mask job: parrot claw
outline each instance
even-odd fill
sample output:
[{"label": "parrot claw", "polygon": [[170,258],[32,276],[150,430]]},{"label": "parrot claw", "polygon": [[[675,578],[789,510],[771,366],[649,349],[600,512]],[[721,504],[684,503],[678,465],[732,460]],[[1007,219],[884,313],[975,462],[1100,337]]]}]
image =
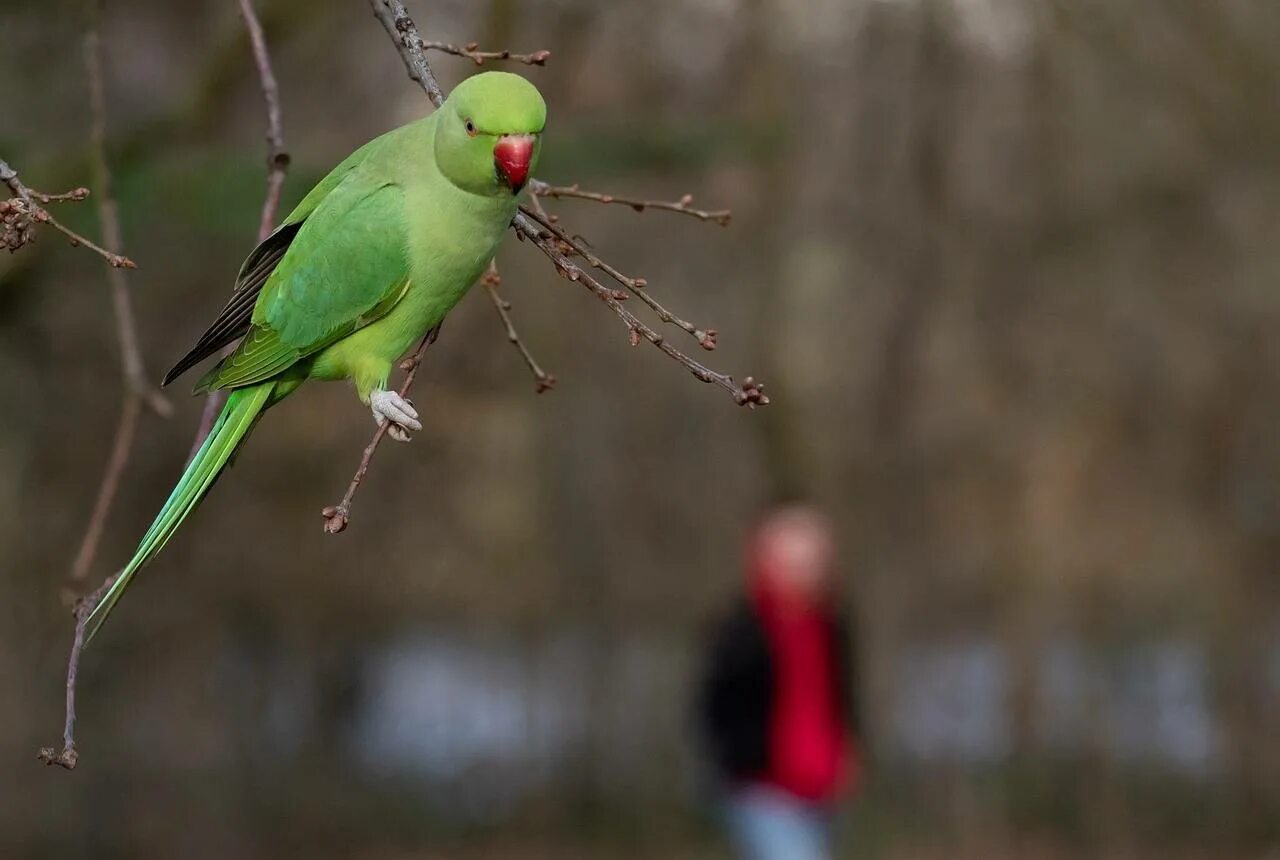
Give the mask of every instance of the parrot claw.
[{"label": "parrot claw", "polygon": [[388,427],[387,435],[395,441],[403,443],[410,442],[412,438],[408,431],[399,425],[392,422]]},{"label": "parrot claw", "polygon": [[417,431],[423,428],[417,411],[410,402],[394,391],[375,390],[370,397],[370,406],[375,421],[380,428],[384,423],[391,422],[386,432],[395,440],[401,442],[410,441],[410,431]]}]

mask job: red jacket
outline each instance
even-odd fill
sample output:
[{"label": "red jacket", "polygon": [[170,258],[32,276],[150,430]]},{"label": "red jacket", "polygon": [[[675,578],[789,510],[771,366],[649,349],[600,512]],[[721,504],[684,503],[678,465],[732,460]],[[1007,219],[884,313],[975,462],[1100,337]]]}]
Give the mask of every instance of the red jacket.
[{"label": "red jacket", "polygon": [[851,745],[847,734],[836,673],[843,660],[835,650],[839,647],[830,615],[818,606],[789,606],[765,590],[758,590],[754,602],[766,635],[774,665],[773,680],[774,695],[769,720],[768,763],[758,778],[811,802],[831,800],[841,788],[850,769],[849,754]]},{"label": "red jacket", "polygon": [[859,774],[859,734],[852,656],[847,628],[836,614],[820,609],[794,625],[777,617],[763,599],[744,600],[716,631],[700,698],[700,719],[704,741],[721,775],[732,782],[764,781],[810,800],[831,800],[843,788],[855,787]]}]

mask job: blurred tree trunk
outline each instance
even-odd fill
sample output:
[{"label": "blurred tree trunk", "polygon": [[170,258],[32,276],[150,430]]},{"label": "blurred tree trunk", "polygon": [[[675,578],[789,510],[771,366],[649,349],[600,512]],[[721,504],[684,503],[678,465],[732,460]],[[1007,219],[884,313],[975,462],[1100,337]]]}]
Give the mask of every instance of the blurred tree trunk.
[{"label": "blurred tree trunk", "polygon": [[[745,228],[758,238],[750,271],[754,273],[754,354],[761,366],[760,373],[776,403],[751,417],[765,477],[767,498],[773,502],[810,496],[813,491],[812,441],[805,428],[804,376],[822,369],[798,367],[789,359],[797,344],[809,335],[795,327],[795,303],[803,293],[794,282],[797,273],[788,265],[793,240],[787,231],[794,207],[805,205],[795,192],[799,181],[796,166],[807,163],[793,136],[786,134],[781,150],[770,151],[752,172],[756,203],[751,223]],[[776,36],[777,0],[743,0],[738,20],[744,21],[742,41],[734,49],[730,66],[741,70],[740,113],[745,124],[754,131],[779,127],[783,117],[805,114],[809,105],[804,92],[796,88],[791,67]]]},{"label": "blurred tree trunk", "polygon": [[[854,516],[864,603],[876,608],[866,616],[873,658],[867,664],[869,704],[867,711],[872,739],[891,735],[890,713],[896,693],[894,668],[909,635],[914,590],[942,573],[924,569],[932,557],[928,547],[929,487],[913,441],[921,341],[928,317],[944,281],[939,265],[948,208],[948,149],[953,137],[956,59],[948,38],[943,3],[929,0],[913,10],[878,4],[869,9],[859,50],[864,54],[859,75],[856,170],[851,186],[861,191],[856,213],[861,252],[891,297],[879,359],[866,404],[871,432],[870,446],[854,464],[850,482],[856,506]],[[909,81],[906,105],[893,101],[904,71]]]}]

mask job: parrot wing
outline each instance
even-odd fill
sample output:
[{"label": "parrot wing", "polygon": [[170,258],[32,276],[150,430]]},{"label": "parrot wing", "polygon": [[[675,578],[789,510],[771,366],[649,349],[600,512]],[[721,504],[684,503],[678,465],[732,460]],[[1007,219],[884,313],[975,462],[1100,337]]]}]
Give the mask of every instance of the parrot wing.
[{"label": "parrot wing", "polygon": [[161,386],[166,386],[190,368],[246,334],[250,326],[254,306],[264,284],[286,252],[302,225],[302,220],[295,223],[283,224],[254,249],[241,268],[231,297],[218,316],[194,345],[164,376]]},{"label": "parrot wing", "polygon": [[403,193],[397,185],[375,181],[357,171],[342,180],[302,223],[258,292],[245,338],[235,352],[206,375],[197,389],[237,388],[261,382],[386,314],[408,290],[409,263],[407,258]]},{"label": "parrot wing", "polygon": [[247,334],[252,323],[253,309],[265,283],[283,258],[306,220],[336,188],[342,184],[352,170],[363,163],[384,144],[383,138],[378,138],[353,152],[320,181],[270,235],[253,250],[244,262],[238,274],[232,295],[217,317],[195,344],[165,375],[161,386],[166,386],[187,370]]}]

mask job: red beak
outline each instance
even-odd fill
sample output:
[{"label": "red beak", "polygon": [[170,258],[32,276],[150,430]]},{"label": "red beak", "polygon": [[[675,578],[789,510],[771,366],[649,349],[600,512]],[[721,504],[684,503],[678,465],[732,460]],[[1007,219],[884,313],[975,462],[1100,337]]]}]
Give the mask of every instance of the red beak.
[{"label": "red beak", "polygon": [[534,136],[529,134],[503,135],[494,147],[495,166],[499,177],[509,186],[514,193],[518,193],[528,181],[535,140]]}]

